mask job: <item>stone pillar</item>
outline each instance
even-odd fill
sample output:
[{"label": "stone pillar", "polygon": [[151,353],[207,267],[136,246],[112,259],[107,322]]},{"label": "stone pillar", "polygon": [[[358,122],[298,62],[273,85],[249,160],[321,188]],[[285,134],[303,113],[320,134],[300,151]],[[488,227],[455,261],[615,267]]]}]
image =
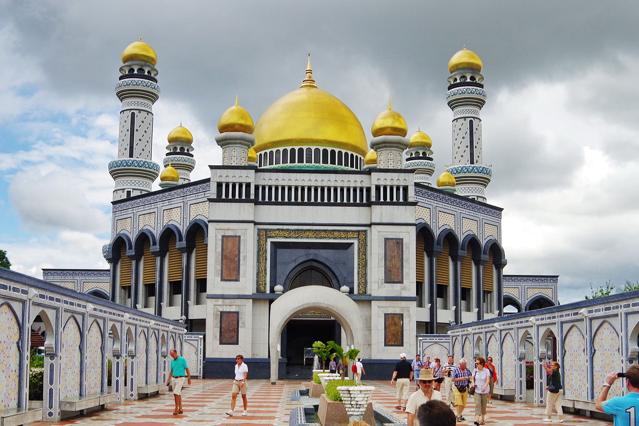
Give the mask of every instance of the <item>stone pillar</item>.
[{"label": "stone pillar", "polygon": [[137,385],[138,382],[137,377],[137,358],[135,353],[129,352],[127,359],[128,359],[127,366],[127,372],[126,395],[126,399],[133,400],[138,400]]},{"label": "stone pillar", "polygon": [[56,340],[56,345],[58,348],[58,353],[46,353],[44,358],[43,393],[43,408],[42,412],[44,421],[56,421],[60,420],[59,398],[60,392],[60,363],[59,352],[61,333],[57,333]]},{"label": "stone pillar", "polygon": [[123,402],[123,388],[122,383],[123,373],[123,366],[124,362],[119,349],[116,351],[114,348],[113,353],[111,378],[112,376],[112,389],[116,396],[116,400],[119,402]]},{"label": "stone pillar", "polygon": [[248,165],[247,159],[248,149],[254,145],[255,139],[252,134],[240,132],[227,132],[219,135],[215,138],[218,145],[222,148],[223,154],[223,165],[238,166],[244,166]]}]

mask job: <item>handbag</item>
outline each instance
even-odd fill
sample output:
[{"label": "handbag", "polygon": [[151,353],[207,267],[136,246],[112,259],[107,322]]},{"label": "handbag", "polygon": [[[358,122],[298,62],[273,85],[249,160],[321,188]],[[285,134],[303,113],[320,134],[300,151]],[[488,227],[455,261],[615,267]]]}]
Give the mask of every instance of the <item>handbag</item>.
[{"label": "handbag", "polygon": [[471,385],[468,390],[468,394],[470,395],[474,395],[475,393],[475,385]]}]

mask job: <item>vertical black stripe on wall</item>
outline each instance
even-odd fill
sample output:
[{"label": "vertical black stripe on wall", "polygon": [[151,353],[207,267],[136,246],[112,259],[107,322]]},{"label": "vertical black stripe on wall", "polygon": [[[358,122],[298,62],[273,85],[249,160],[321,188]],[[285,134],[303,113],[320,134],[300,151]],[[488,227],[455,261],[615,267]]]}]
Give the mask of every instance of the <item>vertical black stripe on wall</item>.
[{"label": "vertical black stripe on wall", "polygon": [[474,124],[473,119],[469,120],[469,138],[470,160],[470,164],[474,164],[474,156],[475,158],[474,151]]},{"label": "vertical black stripe on wall", "polygon": [[133,158],[134,152],[134,145],[135,117],[135,112],[131,112],[130,125],[129,146],[129,158]]}]

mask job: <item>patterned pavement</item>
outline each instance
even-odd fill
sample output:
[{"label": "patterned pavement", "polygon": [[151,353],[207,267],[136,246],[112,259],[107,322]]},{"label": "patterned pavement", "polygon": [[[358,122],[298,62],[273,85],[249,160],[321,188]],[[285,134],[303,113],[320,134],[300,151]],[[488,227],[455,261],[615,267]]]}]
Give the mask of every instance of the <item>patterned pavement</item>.
[{"label": "patterned pavement", "polygon": [[[228,417],[223,413],[230,408],[230,381],[216,380],[194,380],[192,386],[184,389],[184,415],[173,416],[173,398],[171,394],[165,394],[153,398],[110,405],[108,409],[94,413],[88,416],[74,418],[53,424],[58,425],[76,424],[100,426],[104,425],[161,426],[194,424],[235,426],[242,425],[288,425],[290,411],[298,406],[299,402],[290,400],[293,391],[300,389],[301,381],[282,381],[273,386],[267,380],[253,380],[249,382],[248,396],[249,408],[247,416],[240,416],[242,399],[238,398],[235,417]],[[543,408],[523,404],[495,401],[493,405],[489,406],[487,424],[504,426],[545,425],[541,421],[543,417]],[[365,383],[376,387],[372,398],[376,406],[405,421],[405,415],[395,410],[395,391],[388,381],[369,381]],[[603,421],[567,415],[565,424],[594,425],[610,424]],[[464,414],[468,421],[460,424],[472,424],[474,409],[472,398]],[[51,425],[52,423],[35,422],[29,425],[36,426]]]}]

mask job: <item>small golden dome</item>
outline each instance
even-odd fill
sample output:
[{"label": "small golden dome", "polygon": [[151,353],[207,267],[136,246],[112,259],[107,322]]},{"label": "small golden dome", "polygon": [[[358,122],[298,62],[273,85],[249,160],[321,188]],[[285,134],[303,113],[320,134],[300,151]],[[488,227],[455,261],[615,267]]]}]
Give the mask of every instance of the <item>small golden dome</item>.
[{"label": "small golden dome", "polygon": [[257,154],[254,148],[252,147],[250,147],[247,152],[247,162],[250,163],[256,163],[257,161]]},{"label": "small golden dome", "polygon": [[121,56],[122,62],[126,63],[130,61],[140,61],[156,65],[157,61],[157,55],[153,48],[148,44],[142,40],[138,40],[133,42],[126,47],[123,52]]},{"label": "small golden dome", "polygon": [[476,71],[481,72],[483,65],[481,58],[474,52],[468,49],[464,48],[454,54],[449,61],[448,66],[448,70],[450,74],[460,69],[471,69]]},{"label": "small golden dome", "polygon": [[180,178],[178,171],[173,167],[169,163],[165,168],[160,175],[160,181],[165,182],[179,182]]},{"label": "small golden dome", "polygon": [[441,173],[436,182],[438,187],[455,187],[456,185],[456,181],[454,176],[448,171],[443,171],[445,172]]},{"label": "small golden dome", "polygon": [[374,137],[383,136],[406,136],[407,132],[407,124],[401,114],[393,110],[390,101],[387,108],[387,109],[378,115],[373,124],[371,130],[371,132]]},{"label": "small golden dome", "polygon": [[221,116],[218,122],[217,126],[220,133],[231,132],[253,133],[254,129],[254,123],[252,118],[246,109],[239,105],[238,99],[236,96],[235,104],[226,110]]},{"label": "small golden dome", "polygon": [[377,154],[375,150],[371,149],[372,150],[369,150],[365,157],[364,161],[365,165],[376,165],[377,163]]},{"label": "small golden dome", "polygon": [[193,141],[193,137],[190,131],[185,127],[180,124],[180,125],[173,129],[168,135],[167,139],[169,143],[181,142],[191,144]]},{"label": "small golden dome", "polygon": [[432,148],[432,140],[429,135],[419,129],[418,131],[413,134],[410,138],[409,143],[409,148],[414,148],[421,147]]},{"label": "small golden dome", "polygon": [[309,60],[303,81],[299,88],[285,95],[277,100],[262,114],[255,127],[255,151],[259,152],[273,148],[311,146],[331,148],[337,148],[364,156],[368,150],[368,146],[365,134],[360,122],[353,112],[341,101],[330,93],[318,88],[313,76]]}]

